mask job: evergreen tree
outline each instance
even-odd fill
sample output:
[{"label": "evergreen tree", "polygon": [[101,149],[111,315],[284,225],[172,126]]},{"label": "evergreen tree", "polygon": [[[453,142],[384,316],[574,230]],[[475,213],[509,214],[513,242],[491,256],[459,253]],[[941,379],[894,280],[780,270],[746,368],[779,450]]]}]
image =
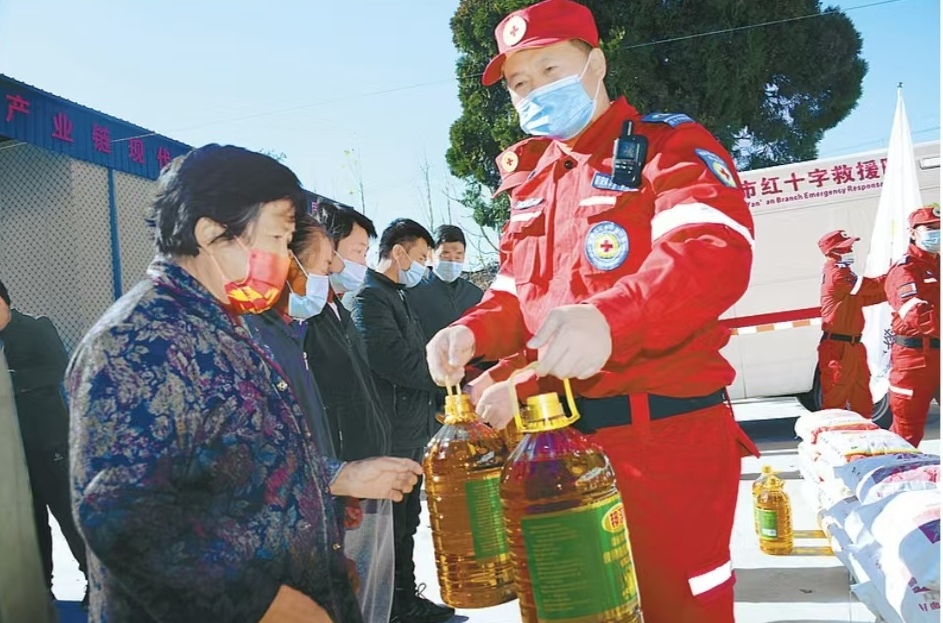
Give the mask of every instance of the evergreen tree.
[{"label": "evergreen tree", "polygon": [[[844,119],[857,104],[867,64],[861,57],[862,39],[849,18],[835,7],[823,8],[818,0],[790,0],[786,2],[758,2],[754,0],[581,0],[594,13],[608,64],[607,89],[612,98],[623,95],[642,112],[683,112],[703,125],[729,150],[741,170],[814,159],[823,134]],[[503,149],[524,137],[506,89],[500,84],[484,88],[478,77],[496,52],[493,30],[508,13],[535,2],[531,0],[462,0],[451,22],[454,42],[459,52],[457,71],[463,112],[450,129],[451,145],[446,156],[452,174],[466,181],[465,203],[479,224],[499,228],[508,217],[507,197],[495,202],[487,198],[487,189],[496,189],[500,178],[494,159]]]}]

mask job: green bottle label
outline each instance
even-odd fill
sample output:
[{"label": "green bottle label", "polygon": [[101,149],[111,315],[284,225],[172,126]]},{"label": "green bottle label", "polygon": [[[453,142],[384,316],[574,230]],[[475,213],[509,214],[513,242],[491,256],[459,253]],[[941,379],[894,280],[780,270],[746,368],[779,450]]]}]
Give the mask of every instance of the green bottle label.
[{"label": "green bottle label", "polygon": [[503,510],[500,498],[500,472],[481,479],[466,481],[465,490],[474,550],[476,558],[481,559],[501,556],[509,553],[509,547],[503,521]]},{"label": "green bottle label", "polygon": [[591,616],[622,607],[638,605],[638,591],[621,497],[616,494],[592,505],[554,513],[526,517],[520,522],[538,618],[542,620],[566,620]]},{"label": "green bottle label", "polygon": [[777,511],[773,510],[757,509],[757,513],[759,529],[759,535],[762,540],[774,540],[779,537],[778,522],[778,515]]}]

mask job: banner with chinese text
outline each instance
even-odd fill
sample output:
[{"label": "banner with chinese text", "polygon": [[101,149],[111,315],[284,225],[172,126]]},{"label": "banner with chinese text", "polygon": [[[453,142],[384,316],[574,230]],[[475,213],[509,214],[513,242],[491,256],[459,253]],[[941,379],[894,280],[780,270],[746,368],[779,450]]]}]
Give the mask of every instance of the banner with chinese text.
[{"label": "banner with chinese text", "polygon": [[151,132],[145,129],[45,92],[0,74],[0,136],[20,141],[82,160],[149,179],[156,179],[162,167],[172,159],[189,151],[188,145]]}]

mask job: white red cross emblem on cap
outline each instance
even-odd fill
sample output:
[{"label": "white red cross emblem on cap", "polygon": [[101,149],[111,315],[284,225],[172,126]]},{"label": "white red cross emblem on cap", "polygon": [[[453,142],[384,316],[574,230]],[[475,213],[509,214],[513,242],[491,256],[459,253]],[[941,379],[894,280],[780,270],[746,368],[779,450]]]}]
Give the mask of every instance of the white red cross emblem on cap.
[{"label": "white red cross emblem on cap", "polygon": [[521,41],[526,33],[527,25],[525,20],[520,15],[515,15],[508,20],[504,27],[502,36],[504,44],[510,47],[515,45]]},{"label": "white red cross emblem on cap", "polygon": [[501,165],[503,170],[508,173],[514,172],[517,168],[519,163],[519,159],[516,153],[512,151],[507,151],[501,158]]},{"label": "white red cross emblem on cap", "polygon": [[934,208],[933,206],[932,212],[933,216],[938,217],[941,215],[940,208],[939,206],[935,206]]},{"label": "white red cross emblem on cap", "polygon": [[850,237],[845,231],[841,231],[840,234],[842,238],[847,239]]}]

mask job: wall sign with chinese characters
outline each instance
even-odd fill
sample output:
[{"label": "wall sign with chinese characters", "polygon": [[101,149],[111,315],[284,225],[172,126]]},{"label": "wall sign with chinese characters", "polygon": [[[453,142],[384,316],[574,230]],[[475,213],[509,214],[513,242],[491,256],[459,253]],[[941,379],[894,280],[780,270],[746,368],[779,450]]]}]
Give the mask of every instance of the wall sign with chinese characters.
[{"label": "wall sign with chinese characters", "polygon": [[0,135],[96,164],[150,179],[156,179],[162,167],[172,159],[189,151],[189,146],[40,90],[0,74]]},{"label": "wall sign with chinese characters", "polygon": [[843,196],[880,191],[887,163],[885,154],[859,156],[850,156],[844,159],[834,159],[827,162],[820,160],[779,167],[741,172],[741,184],[747,201],[751,209],[785,205],[801,202],[826,199],[835,196]]}]

